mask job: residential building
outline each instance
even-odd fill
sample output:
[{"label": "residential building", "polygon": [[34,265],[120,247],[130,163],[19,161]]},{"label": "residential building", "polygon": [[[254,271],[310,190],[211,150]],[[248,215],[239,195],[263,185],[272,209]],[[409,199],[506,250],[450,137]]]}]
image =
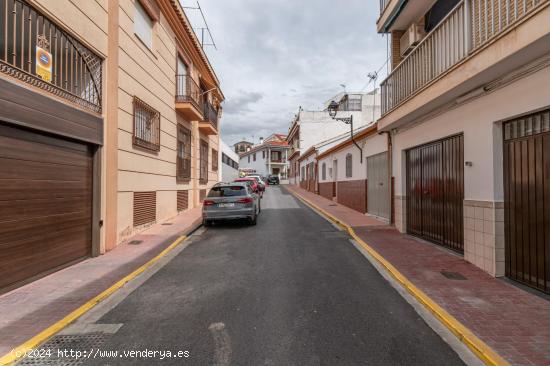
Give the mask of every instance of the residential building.
[{"label": "residential building", "polygon": [[76,2],[68,0],[3,0],[0,9],[0,29],[5,31],[0,41],[0,157],[2,164],[0,179],[0,222],[2,254],[0,258],[0,291],[5,291],[88,257],[102,254],[152,223],[166,220],[189,208],[199,205],[200,196],[218,179],[219,123],[219,105],[224,98],[217,78],[179,2],[175,0],[120,0]]},{"label": "residential building", "polygon": [[494,276],[505,276],[550,294],[550,249],[543,233],[550,225],[550,200],[545,187],[549,186],[550,167],[545,163],[550,157],[550,66],[550,1],[474,0],[437,1],[427,0],[409,1],[383,0],[377,27],[379,32],[391,34],[391,72],[381,84],[382,116],[378,123],[379,131],[391,133],[392,147],[392,174],[395,178],[395,225],[400,231],[426,239],[464,255],[465,259]]},{"label": "residential building", "polygon": [[252,142],[244,141],[245,140],[235,143],[234,145],[234,149],[235,153],[240,154],[250,150],[254,145]]},{"label": "residential building", "polygon": [[288,133],[287,140],[290,146],[289,157],[289,180],[290,184],[299,184],[299,156],[314,145],[331,139],[337,136],[347,133],[349,134],[350,126],[338,121],[332,119],[326,110],[331,101],[335,101],[339,103],[339,116],[344,117],[354,116],[354,128],[358,129],[362,127],[370,124],[377,120],[380,114],[380,94],[377,92],[369,93],[340,93],[325,102],[323,110],[317,111],[306,111],[301,108],[291,124]]},{"label": "residential building", "polygon": [[389,222],[390,218],[390,210],[391,194],[388,170],[388,139],[386,134],[378,134],[377,125],[374,124],[358,132],[354,137],[355,143],[349,138],[326,150],[315,157],[316,171],[317,193],[326,198],[331,199],[354,210],[380,218]]},{"label": "residential building", "polygon": [[225,182],[230,182],[239,177],[239,155],[232,150],[224,141],[220,139],[220,148],[221,152],[219,166],[221,170],[220,173],[220,181]]},{"label": "residential building", "polygon": [[240,160],[239,165],[240,169],[252,173],[256,173],[263,176],[272,175],[278,175],[282,180],[287,179],[288,161],[288,153],[289,147],[286,139],[286,135],[280,134],[273,134],[259,144],[254,146],[249,150],[240,154]]}]

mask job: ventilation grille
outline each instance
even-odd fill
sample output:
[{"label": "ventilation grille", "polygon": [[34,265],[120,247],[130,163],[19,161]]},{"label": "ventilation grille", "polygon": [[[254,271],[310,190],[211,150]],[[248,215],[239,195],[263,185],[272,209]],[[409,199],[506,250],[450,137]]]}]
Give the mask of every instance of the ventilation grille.
[{"label": "ventilation grille", "polygon": [[156,219],[156,192],[134,192],[133,220],[134,227],[140,226],[146,224],[154,222]]},{"label": "ventilation grille", "polygon": [[178,191],[177,192],[177,210],[180,211],[184,211],[188,209],[189,195],[189,191],[187,190],[180,190]]}]

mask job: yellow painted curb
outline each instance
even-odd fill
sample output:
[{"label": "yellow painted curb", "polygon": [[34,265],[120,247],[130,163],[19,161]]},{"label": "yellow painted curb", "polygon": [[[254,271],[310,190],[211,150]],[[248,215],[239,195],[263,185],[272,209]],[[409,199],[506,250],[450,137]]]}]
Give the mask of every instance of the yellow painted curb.
[{"label": "yellow painted curb", "polygon": [[308,200],[291,189],[287,189],[294,195],[304,203],[322,215],[334,222],[347,231],[354,240],[360,245],[389,272],[392,277],[396,280],[413,296],[426,308],[462,342],[486,364],[503,366],[510,364],[500,356],[490,347],[484,342],[476,336],[466,327],[419,289],[382,256],[358,236],[355,232],[353,228]]},{"label": "yellow painted curb", "polygon": [[16,361],[26,353],[35,348],[57,333],[105,299],[150,267],[159,260],[187,239],[187,236],[184,235],[175,240],[174,242],[155,257],[128,275],[123,278],[107,289],[78,308],[57,322],[27,341],[0,358],[0,366],[8,365]]}]

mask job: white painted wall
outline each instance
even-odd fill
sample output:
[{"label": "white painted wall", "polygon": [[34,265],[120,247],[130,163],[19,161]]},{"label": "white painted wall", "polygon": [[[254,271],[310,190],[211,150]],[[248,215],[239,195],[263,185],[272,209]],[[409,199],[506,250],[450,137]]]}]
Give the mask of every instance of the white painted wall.
[{"label": "white painted wall", "polygon": [[[272,163],[268,165],[269,155],[268,149],[270,148],[273,150],[278,150],[282,151],[282,158],[286,160],[288,152],[285,153],[286,148],[276,147],[270,147],[266,146],[266,147],[259,149],[255,151],[256,157],[256,161],[254,161],[253,156],[254,152],[240,157],[239,166],[241,169],[244,168],[254,169],[256,173],[264,176],[266,176],[272,173],[268,169],[270,165],[271,168],[275,167],[279,168],[281,173],[288,170],[288,162],[282,164],[276,163]],[[265,152],[265,156],[264,158],[263,152]],[[250,162],[248,161],[250,156]]]},{"label": "white painted wall", "polygon": [[219,165],[217,165],[221,168],[220,177],[221,182],[230,182],[237,178],[238,178],[238,169],[235,169],[232,167],[223,163],[222,158],[222,152],[223,153],[232,159],[239,164],[239,157],[237,153],[229,146],[222,140],[220,138],[220,146],[221,152],[219,155]]},{"label": "white painted wall", "polygon": [[472,200],[503,201],[502,159],[502,134],[500,121],[550,106],[550,94],[545,92],[550,84],[550,68],[546,68],[507,86],[437,116],[423,123],[403,131],[398,131],[393,138],[394,149],[393,160],[393,174],[396,178],[395,183],[395,189],[396,195],[405,195],[405,150],[412,147],[458,133],[464,133],[464,160],[473,162],[473,167],[465,167],[464,173],[465,189],[465,200]]},{"label": "white painted wall", "polygon": [[[363,162],[361,165],[360,156],[360,150],[353,144],[341,150],[335,152],[319,160],[319,182],[332,182],[334,179],[334,172],[330,173],[334,160],[338,160],[338,171],[337,173],[338,181],[362,180],[367,178],[367,169],[366,158],[383,152],[387,151],[387,137],[384,135],[374,134],[358,141],[358,143],[363,149]],[[346,157],[350,152],[352,155],[352,177],[346,177]],[[327,170],[326,179],[322,180],[322,163],[326,164]]]},{"label": "white painted wall", "polygon": [[307,158],[300,161],[300,178],[298,182],[297,181],[297,185],[299,182],[307,179],[307,168],[305,171],[306,176],[304,177],[302,177],[302,167],[307,167],[308,164],[313,163],[317,160],[316,159],[317,154],[315,153],[312,154],[307,157]]}]

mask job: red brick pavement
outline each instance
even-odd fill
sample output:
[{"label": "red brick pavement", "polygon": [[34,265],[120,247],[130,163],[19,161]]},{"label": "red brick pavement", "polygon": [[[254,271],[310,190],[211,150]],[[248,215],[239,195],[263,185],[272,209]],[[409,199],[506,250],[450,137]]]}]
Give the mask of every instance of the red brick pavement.
[{"label": "red brick pavement", "polygon": [[[86,260],[57,272],[0,296],[0,357],[64,317],[157,255],[174,241],[180,235],[189,231],[197,226],[201,221],[201,208],[196,208],[185,212],[170,220],[171,225],[155,224],[143,232],[129,239],[104,255]],[[131,240],[143,240],[140,245],[130,245],[126,243]]]},{"label": "red brick pavement", "polygon": [[[457,255],[437,246],[398,232],[394,227],[377,225],[375,220],[357,212],[338,205],[334,207],[334,202],[294,186],[286,186],[290,189],[354,228],[357,234],[396,268],[414,284],[510,363],[516,365],[550,365],[550,302],[529,292],[519,288],[502,279],[494,278]],[[442,276],[441,271],[457,272],[464,276],[467,280],[453,280]]]}]

